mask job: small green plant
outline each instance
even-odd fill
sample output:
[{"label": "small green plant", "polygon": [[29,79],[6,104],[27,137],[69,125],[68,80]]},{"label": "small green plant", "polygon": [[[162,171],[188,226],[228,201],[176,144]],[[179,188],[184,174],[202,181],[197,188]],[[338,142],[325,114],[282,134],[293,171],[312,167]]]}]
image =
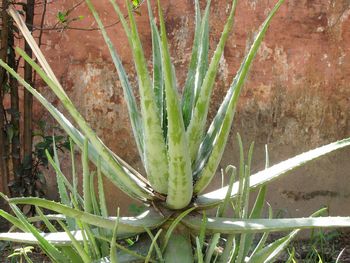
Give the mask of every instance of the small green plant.
[{"label": "small green plant", "polygon": [[[261,218],[265,202],[266,186],[269,182],[306,163],[326,154],[350,145],[350,137],[309,151],[270,167],[267,160],[266,169],[251,175],[251,166],[254,143],[245,154],[240,136],[238,136],[240,159],[237,168],[230,166],[225,172],[229,178],[229,185],[203,195],[203,192],[214,178],[229,136],[238,99],[253,60],[273,17],[284,1],[279,0],[259,29],[215,117],[206,130],[206,124],[210,100],[223,51],[233,25],[237,0],[233,0],[230,12],[217,47],[210,62],[208,57],[209,43],[209,13],[211,0],[208,0],[204,12],[200,11],[199,0],[195,1],[196,28],[190,65],[182,96],[178,92],[175,70],[170,57],[162,9],[158,0],[160,30],[155,23],[150,2],[147,0],[153,45],[153,65],[152,78],[144,55],[130,1],[126,1],[129,23],[114,0],[110,1],[124,28],[132,50],[137,74],[140,100],[138,104],[124,68],[99,16],[90,0],[85,0],[96,20],[109,49],[121,82],[138,151],[146,172],[142,175],[109,149],[95,133],[80,114],[60,84],[21,18],[12,7],[10,13],[33,50],[41,66],[36,63],[22,50],[17,47],[18,54],[33,67],[55,94],[75,122],[76,127],[60,112],[7,65],[0,60],[0,64],[40,101],[71,138],[73,168],[72,172],[73,182],[69,182],[61,170],[57,153],[47,153],[48,160],[56,171],[60,203],[38,198],[5,198],[17,217],[0,210],[0,215],[11,222],[15,227],[27,233],[0,233],[0,239],[37,243],[54,262],[91,262],[95,260],[99,262],[236,262],[271,262],[285,248],[301,229],[330,227],[350,227],[350,217],[319,217],[323,209],[307,218],[291,218],[273,219],[269,208],[269,218]],[[102,184],[102,174],[126,194],[146,205],[148,210],[136,217],[121,217],[118,210],[116,218],[108,215],[105,200],[105,195]],[[74,144],[82,153],[83,181],[83,195],[77,192],[78,181],[74,163]],[[17,207],[24,204],[37,206],[38,217],[27,219]],[[265,242],[270,232],[282,232],[290,231],[287,235],[270,243]],[[43,221],[51,233],[43,233],[33,226],[30,221]],[[250,193],[254,189],[260,189],[252,210],[248,209]],[[55,215],[43,215],[41,207],[59,213]],[[95,164],[96,172],[90,172],[88,160]],[[57,221],[63,231],[59,231],[50,221]],[[253,245],[257,234],[261,234],[258,244]],[[98,192],[95,193],[94,183],[97,177]],[[216,208],[216,215],[212,216],[208,211]],[[122,245],[116,240],[127,240]],[[234,216],[226,214],[230,209]]]},{"label": "small green plant", "polygon": [[16,262],[23,263],[21,262],[25,262],[23,260],[28,263],[33,263],[33,262],[28,255],[29,254],[33,252],[31,251],[35,248],[32,246],[28,246],[26,247],[18,248],[14,249],[14,252],[7,257],[10,258],[16,258],[20,260]]}]

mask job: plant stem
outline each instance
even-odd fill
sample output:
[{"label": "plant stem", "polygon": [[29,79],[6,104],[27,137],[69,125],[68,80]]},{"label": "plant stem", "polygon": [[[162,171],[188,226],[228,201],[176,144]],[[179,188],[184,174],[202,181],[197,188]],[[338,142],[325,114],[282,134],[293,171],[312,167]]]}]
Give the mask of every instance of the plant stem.
[{"label": "plant stem", "polygon": [[[32,128],[33,130],[32,124],[33,114],[32,112],[33,98],[30,92],[25,89],[24,92],[24,127],[23,134],[24,156],[25,158],[29,158],[29,163],[31,163],[32,157],[32,148],[33,144],[32,137]],[[27,0],[26,8],[25,10],[26,16],[25,21],[28,26],[29,31],[32,31],[33,27],[32,27],[34,19],[34,10],[35,0]],[[33,75],[32,68],[29,63],[25,62],[24,69],[24,78],[26,82],[33,86]],[[28,56],[32,57],[32,51],[28,43],[26,41],[25,46],[25,51],[28,55]],[[31,168],[27,173],[30,174],[31,172]]]},{"label": "plant stem", "polygon": [[[5,114],[3,104],[3,95],[6,82],[6,72],[3,68],[0,71],[0,131],[0,176],[2,179],[2,187],[1,191],[7,195],[9,193],[8,184],[8,168],[6,162],[6,143],[5,126],[4,128],[5,120]],[[9,17],[6,11],[8,6],[8,0],[2,0],[2,8],[1,13],[2,17],[1,40],[1,44],[0,57],[3,61],[7,61],[8,36],[8,29],[9,31],[8,25]]]}]

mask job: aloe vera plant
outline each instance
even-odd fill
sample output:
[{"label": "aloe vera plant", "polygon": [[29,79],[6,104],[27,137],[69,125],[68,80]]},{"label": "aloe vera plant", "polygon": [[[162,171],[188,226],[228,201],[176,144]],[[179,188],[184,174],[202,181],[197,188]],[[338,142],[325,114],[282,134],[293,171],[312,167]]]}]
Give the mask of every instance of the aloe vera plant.
[{"label": "aloe vera plant", "polygon": [[[16,52],[32,66],[55,94],[75,122],[75,127],[65,116],[4,62],[0,60],[0,65],[21,83],[52,115],[71,138],[73,184],[69,182],[61,170],[57,155],[48,158],[56,172],[61,203],[35,198],[6,198],[17,217],[0,210],[0,215],[12,223],[22,234],[6,233],[0,234],[0,239],[38,244],[54,262],[92,262],[97,259],[101,262],[212,262],[217,260],[221,262],[270,262],[281,252],[300,229],[320,227],[350,227],[350,217],[317,217],[320,212],[309,218],[273,219],[271,210],[267,219],[262,218],[266,189],[269,182],[310,161],[350,145],[350,137],[309,151],[270,167],[267,162],[266,169],[253,175],[250,171],[253,149],[252,144],[246,160],[239,135],[240,159],[238,169],[229,166],[227,172],[230,176],[229,185],[205,194],[203,192],[215,176],[232,126],[236,105],[251,65],[272,19],[285,0],[278,0],[257,33],[215,117],[206,130],[206,124],[211,95],[225,44],[234,25],[234,18],[237,0],[233,0],[227,21],[212,58],[208,59],[209,39],[209,14],[211,1],[209,0],[203,13],[200,9],[199,0],[195,0],[195,32],[192,54],[187,77],[182,96],[178,91],[175,70],[171,60],[162,9],[158,0],[160,28],[155,24],[151,4],[147,1],[152,38],[153,64],[153,75],[149,72],[131,6],[126,0],[129,23],[114,0],[110,1],[126,33],[132,52],[138,79],[139,105],[135,99],[134,90],[118,55],[91,0],[86,0],[108,47],[122,86],[129,113],[134,138],[146,173],[142,175],[109,149],[96,134],[80,114],[58,81],[20,16],[12,7],[9,11],[38,59],[39,65],[17,47]],[[112,217],[107,212],[101,176],[106,177],[126,194],[148,206],[149,210],[137,217]],[[83,181],[83,197],[77,192],[77,178],[74,162],[74,151],[75,145],[82,153]],[[38,217],[27,219],[16,205],[28,204],[37,206]],[[266,244],[268,233],[276,231],[292,231],[287,235],[270,244]],[[260,189],[252,211],[248,210],[249,192],[256,187]],[[42,233],[32,225],[32,221],[43,221],[50,233]],[[59,213],[54,215],[45,215],[41,212],[43,208]],[[217,208],[216,216],[208,216],[206,210]],[[89,160],[96,165],[97,171],[92,173],[89,168]],[[234,217],[228,217],[226,211],[233,207]],[[253,240],[262,234],[257,245],[252,248]],[[95,193],[94,183],[96,176],[99,190]],[[62,232],[57,230],[52,221],[57,221]],[[123,245],[118,243],[121,238],[131,244]],[[139,236],[138,242],[133,241],[132,236]]]}]

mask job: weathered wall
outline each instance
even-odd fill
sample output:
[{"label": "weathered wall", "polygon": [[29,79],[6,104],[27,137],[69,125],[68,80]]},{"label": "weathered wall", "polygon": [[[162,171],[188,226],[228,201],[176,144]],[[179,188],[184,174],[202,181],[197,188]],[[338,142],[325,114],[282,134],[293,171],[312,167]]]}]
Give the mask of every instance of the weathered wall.
[{"label": "weathered wall", "polygon": [[[249,142],[255,140],[254,171],[264,166],[264,145],[269,144],[271,164],[312,148],[350,135],[350,0],[286,0],[271,25],[254,64],[244,89],[239,105],[232,135],[240,131],[247,149]],[[134,142],[131,136],[127,111],[118,79],[102,37],[98,31],[64,30],[60,32],[49,31],[45,34],[43,50],[68,93],[81,111],[109,147],[130,163],[141,169]],[[268,199],[274,208],[288,211],[288,215],[299,216],[308,214],[323,205],[329,205],[331,214],[345,215],[350,213],[349,201],[350,191],[350,148],[309,165],[270,185]],[[229,39],[221,64],[210,115],[213,116],[245,53],[247,41],[262,22],[275,1],[267,0],[241,0],[238,5],[234,32]],[[181,88],[184,81],[193,38],[194,10],[192,0],[162,1],[171,47],[171,51]],[[211,30],[210,45],[212,51],[219,39],[229,8],[230,0],[218,1],[212,2],[210,26]],[[120,25],[112,26],[109,31],[133,82],[135,78],[130,51]],[[150,56],[151,42],[146,9],[144,5],[137,19],[146,55]],[[48,10],[47,25],[54,25],[57,11],[70,8],[76,1],[64,0],[51,3]],[[94,1],[106,24],[116,22],[116,16],[107,0]],[[106,182],[110,207],[121,205],[124,210],[127,206],[125,200],[111,184]],[[221,167],[238,162],[235,135],[231,138]],[[83,4],[73,14],[86,16],[83,20],[71,25],[82,28],[96,26]],[[43,111],[37,110],[37,117],[47,116]],[[200,1],[203,8],[206,1]]]}]

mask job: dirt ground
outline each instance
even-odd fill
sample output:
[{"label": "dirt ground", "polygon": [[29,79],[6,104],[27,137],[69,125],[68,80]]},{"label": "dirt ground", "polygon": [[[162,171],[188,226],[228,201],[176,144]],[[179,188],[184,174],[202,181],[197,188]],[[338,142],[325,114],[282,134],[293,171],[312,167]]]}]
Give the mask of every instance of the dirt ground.
[{"label": "dirt ground", "polygon": [[[317,250],[323,260],[322,263],[335,263],[340,253],[342,253],[338,260],[338,263],[350,263],[350,233],[346,234],[341,234],[337,235],[329,240],[325,240],[321,245],[318,241],[316,245],[314,241],[295,241],[290,245],[289,251],[292,251],[292,247],[296,248],[295,249],[295,258],[296,262],[305,263],[320,263],[319,259],[313,247]],[[8,243],[0,242],[0,263],[7,263],[20,262],[18,258],[16,261],[11,261],[6,257],[11,254],[15,248],[21,247],[21,245],[14,245],[11,247]],[[50,263],[51,261],[41,252],[39,248],[36,248],[30,256],[31,260],[35,263]],[[276,263],[283,263],[287,261],[288,257],[288,252],[280,256]]]}]

